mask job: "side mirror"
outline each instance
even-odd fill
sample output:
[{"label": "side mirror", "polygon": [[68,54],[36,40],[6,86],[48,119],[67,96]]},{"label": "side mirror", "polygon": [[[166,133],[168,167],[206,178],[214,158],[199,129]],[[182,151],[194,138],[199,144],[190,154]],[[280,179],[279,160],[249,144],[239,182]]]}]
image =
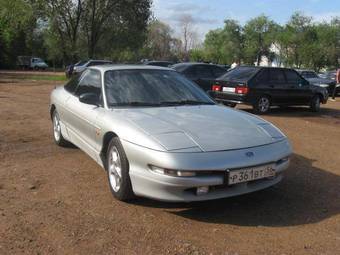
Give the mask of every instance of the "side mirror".
[{"label": "side mirror", "polygon": [[93,105],[98,106],[99,106],[99,102],[100,102],[98,95],[94,93],[84,93],[79,96],[79,101],[85,104]]},{"label": "side mirror", "polygon": [[309,86],[310,84],[310,82],[304,79],[300,81],[299,84],[300,87],[305,86]]},{"label": "side mirror", "polygon": [[303,86],[309,86],[310,84],[310,82],[306,80],[303,81]]}]

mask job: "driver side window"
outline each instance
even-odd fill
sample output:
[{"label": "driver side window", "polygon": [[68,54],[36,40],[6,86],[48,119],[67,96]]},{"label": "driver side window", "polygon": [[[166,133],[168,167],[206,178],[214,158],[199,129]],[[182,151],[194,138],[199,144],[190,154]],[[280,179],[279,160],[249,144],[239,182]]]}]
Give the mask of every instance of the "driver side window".
[{"label": "driver side window", "polygon": [[100,102],[102,105],[102,97],[101,80],[101,76],[100,71],[91,69],[87,69],[89,70],[86,70],[83,77],[79,83],[77,88],[75,92],[75,95],[79,97],[81,94],[88,93],[93,93],[97,95],[101,102]]}]

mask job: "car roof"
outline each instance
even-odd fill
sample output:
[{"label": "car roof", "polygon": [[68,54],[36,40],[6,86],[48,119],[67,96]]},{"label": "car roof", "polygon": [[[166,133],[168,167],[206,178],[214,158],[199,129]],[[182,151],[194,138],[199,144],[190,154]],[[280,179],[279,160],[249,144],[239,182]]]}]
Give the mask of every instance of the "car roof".
[{"label": "car roof", "polygon": [[219,66],[216,64],[205,63],[199,62],[185,62],[181,63],[178,63],[173,66],[183,66],[181,65],[186,66],[200,65],[215,66]]},{"label": "car roof", "polygon": [[95,60],[92,59],[87,61],[88,62],[111,62],[112,64],[112,61],[110,60]]},{"label": "car roof", "polygon": [[161,61],[153,60],[152,61],[148,61],[144,62],[147,64],[148,63],[174,63],[171,61],[167,61],[159,60]]},{"label": "car roof", "polygon": [[174,69],[170,68],[157,66],[145,65],[133,65],[115,64],[108,64],[110,65],[92,66],[88,68],[93,69],[95,69],[103,72],[115,70],[162,70],[175,71]]},{"label": "car roof", "polygon": [[315,74],[315,71],[314,70],[304,69],[294,69],[298,72],[314,72]]},{"label": "car roof", "polygon": [[246,67],[250,68],[263,69],[278,69],[289,70],[293,70],[298,71],[297,69],[286,67],[279,67],[263,66],[258,66],[246,65],[242,65],[237,67]]}]

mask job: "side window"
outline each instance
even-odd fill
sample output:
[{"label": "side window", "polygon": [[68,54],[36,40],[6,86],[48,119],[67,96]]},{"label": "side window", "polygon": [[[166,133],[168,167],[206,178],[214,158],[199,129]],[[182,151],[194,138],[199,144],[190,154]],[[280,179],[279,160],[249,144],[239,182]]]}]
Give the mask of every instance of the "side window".
[{"label": "side window", "polygon": [[195,66],[192,66],[188,68],[182,73],[185,75],[191,78],[195,78],[197,76],[196,74],[196,70]]},{"label": "side window", "polygon": [[76,90],[76,96],[80,96],[81,94],[88,93],[94,93],[99,97],[101,97],[101,76],[100,72],[96,70],[88,69],[84,74],[84,75],[79,84]]},{"label": "side window", "polygon": [[269,77],[269,81],[272,83],[284,83],[286,82],[285,78],[284,73],[282,70],[278,69],[271,69],[269,73],[270,73]]},{"label": "side window", "polygon": [[69,81],[68,82],[65,86],[64,85],[65,90],[73,94],[74,93],[81,78],[81,75],[79,74],[75,76]]},{"label": "side window", "polygon": [[269,73],[268,69],[263,69],[256,75],[255,79],[255,83],[258,84],[263,84],[268,82],[269,78]]},{"label": "side window", "polygon": [[216,66],[212,67],[212,70],[215,78],[217,78],[221,76],[225,73],[227,72],[227,70]]},{"label": "side window", "polygon": [[92,61],[93,62],[89,62],[88,66],[87,64],[88,67],[97,65],[97,62]]},{"label": "side window", "polygon": [[295,71],[291,70],[285,70],[285,72],[286,78],[288,83],[292,83],[296,84],[300,83],[301,79],[300,77]]},{"label": "side window", "polygon": [[197,77],[202,78],[213,78],[213,76],[212,72],[210,68],[210,66],[209,66],[200,65],[196,66],[196,69]]}]

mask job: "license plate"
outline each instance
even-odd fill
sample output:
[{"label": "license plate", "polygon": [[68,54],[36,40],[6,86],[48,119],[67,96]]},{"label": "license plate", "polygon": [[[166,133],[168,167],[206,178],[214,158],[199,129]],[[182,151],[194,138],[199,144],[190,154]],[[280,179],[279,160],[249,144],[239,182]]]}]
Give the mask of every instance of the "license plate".
[{"label": "license plate", "polygon": [[266,166],[263,166],[244,169],[230,171],[228,177],[228,185],[230,185],[261,179],[275,176],[275,172],[271,164]]},{"label": "license plate", "polygon": [[233,92],[234,93],[235,92],[235,88],[231,87],[223,87],[222,90],[224,92]]}]

